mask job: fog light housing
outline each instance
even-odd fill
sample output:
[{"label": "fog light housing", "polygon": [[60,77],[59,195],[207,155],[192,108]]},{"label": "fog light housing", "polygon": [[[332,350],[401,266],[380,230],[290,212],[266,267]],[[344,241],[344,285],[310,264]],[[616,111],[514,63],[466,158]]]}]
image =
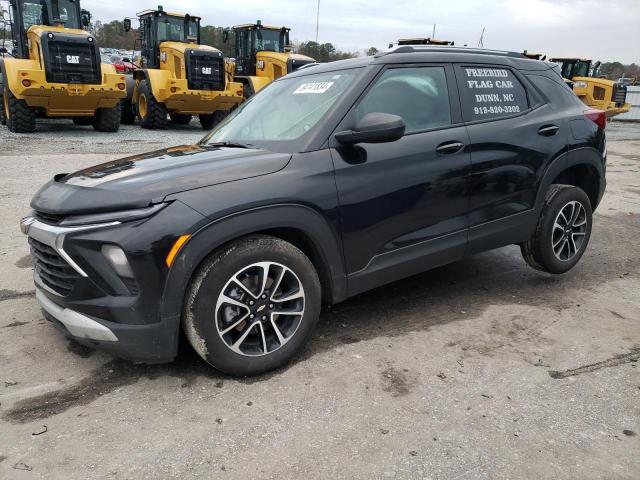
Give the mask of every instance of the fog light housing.
[{"label": "fog light housing", "polygon": [[120,277],[129,278],[133,278],[134,276],[131,268],[125,253],[121,248],[115,245],[109,245],[107,244],[102,246],[102,253],[114,270]]},{"label": "fog light housing", "polygon": [[28,87],[32,86],[31,85],[31,81],[27,79],[23,79],[22,82],[23,86]]}]

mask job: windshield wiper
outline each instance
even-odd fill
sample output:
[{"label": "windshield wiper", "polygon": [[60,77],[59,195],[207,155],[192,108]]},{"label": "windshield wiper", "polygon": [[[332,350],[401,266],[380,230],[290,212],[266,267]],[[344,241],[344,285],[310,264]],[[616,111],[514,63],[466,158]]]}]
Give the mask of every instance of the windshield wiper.
[{"label": "windshield wiper", "polygon": [[253,145],[249,143],[245,143],[225,141],[220,141],[222,142],[217,142],[207,143],[206,146],[217,147],[244,148],[249,149],[254,147]]}]

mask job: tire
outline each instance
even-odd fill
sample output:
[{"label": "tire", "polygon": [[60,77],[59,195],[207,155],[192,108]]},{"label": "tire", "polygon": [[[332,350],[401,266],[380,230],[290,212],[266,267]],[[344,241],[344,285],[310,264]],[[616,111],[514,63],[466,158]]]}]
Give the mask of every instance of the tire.
[{"label": "tire", "polygon": [[131,125],[135,123],[136,116],[132,102],[128,99],[123,99],[125,100],[121,100],[121,124],[127,125]]},{"label": "tire", "polygon": [[6,126],[7,122],[6,110],[7,108],[5,102],[4,92],[5,92],[4,86],[0,83],[0,124],[4,126]]},{"label": "tire", "polygon": [[92,117],[73,117],[73,120],[72,118],[74,124],[80,126],[84,126],[93,125],[94,119],[93,115]]},{"label": "tire", "polygon": [[589,242],[592,226],[592,212],[590,200],[583,190],[575,186],[554,184],[549,189],[534,233],[530,240],[520,245],[522,254],[526,262],[532,267],[538,270],[554,274],[566,273],[576,265],[584,253]]},{"label": "tire", "polygon": [[210,114],[199,115],[199,119],[202,127],[205,130],[210,130],[219,123],[227,116],[229,112],[220,110]]},{"label": "tire", "polygon": [[140,120],[140,124],[143,128],[150,129],[164,129],[167,125],[167,110],[164,104],[157,101],[153,95],[147,80],[142,80],[139,85],[138,90],[138,97],[137,101],[138,109],[138,116]]},{"label": "tire", "polygon": [[101,108],[97,109],[93,119],[93,126],[96,131],[101,132],[118,132],[120,125],[121,117],[120,102],[115,107],[109,108]]},{"label": "tire", "polygon": [[243,96],[245,100],[249,99],[253,94],[253,92],[251,88],[248,84],[244,84],[243,87]]},{"label": "tire", "polygon": [[173,123],[177,125],[186,125],[190,123],[193,115],[187,114],[170,113],[170,118],[172,122]]},{"label": "tire", "polygon": [[7,110],[6,121],[7,126],[10,131],[16,133],[31,133],[35,131],[36,127],[36,119],[35,110],[29,107],[24,100],[17,99],[7,87],[3,96],[3,104],[5,109]]},{"label": "tire", "polygon": [[[202,358],[215,368],[228,374],[240,376],[257,375],[277,368],[288,362],[304,345],[312,333],[319,318],[321,305],[321,288],[318,276],[311,262],[298,248],[278,238],[262,235],[254,235],[229,244],[210,255],[196,271],[187,290],[182,320],[185,333],[191,345]],[[232,279],[241,274],[258,274],[251,294],[248,288],[241,288]],[[243,302],[244,308],[235,307],[223,300],[223,293],[232,296],[224,298]],[[262,275],[266,270],[267,276],[266,288],[261,291]],[[278,315],[274,311],[278,309],[289,311],[289,315]],[[285,272],[280,281],[276,281],[281,272]],[[233,308],[242,315],[233,316]],[[273,326],[272,319],[278,328],[279,336]],[[239,345],[234,350],[233,343],[239,341]],[[262,338],[261,330],[266,333]]]}]

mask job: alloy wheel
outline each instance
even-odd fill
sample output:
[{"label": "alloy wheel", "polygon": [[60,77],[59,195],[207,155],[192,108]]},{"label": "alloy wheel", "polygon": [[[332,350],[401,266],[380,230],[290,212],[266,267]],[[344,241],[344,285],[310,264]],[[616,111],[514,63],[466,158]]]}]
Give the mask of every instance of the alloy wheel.
[{"label": "alloy wheel", "polygon": [[579,201],[571,201],[561,208],[555,220],[552,231],[552,249],[556,258],[561,261],[568,261],[574,258],[583,246],[587,230],[587,213],[585,208]]},{"label": "alloy wheel", "polygon": [[218,334],[227,347],[236,353],[248,356],[259,356],[273,353],[292,339],[301,323],[305,309],[305,293],[301,282],[298,277],[290,268],[275,262],[260,262],[248,266],[235,273],[225,285],[218,298],[215,310],[215,321]]}]

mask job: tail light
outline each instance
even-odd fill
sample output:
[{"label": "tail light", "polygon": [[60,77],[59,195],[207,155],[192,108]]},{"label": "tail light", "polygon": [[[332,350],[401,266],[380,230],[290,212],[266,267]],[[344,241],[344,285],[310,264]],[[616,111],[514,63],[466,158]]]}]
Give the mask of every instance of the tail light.
[{"label": "tail light", "polygon": [[607,120],[605,112],[601,110],[595,109],[589,109],[584,112],[584,115],[595,123],[600,129],[604,130],[606,127]]}]

